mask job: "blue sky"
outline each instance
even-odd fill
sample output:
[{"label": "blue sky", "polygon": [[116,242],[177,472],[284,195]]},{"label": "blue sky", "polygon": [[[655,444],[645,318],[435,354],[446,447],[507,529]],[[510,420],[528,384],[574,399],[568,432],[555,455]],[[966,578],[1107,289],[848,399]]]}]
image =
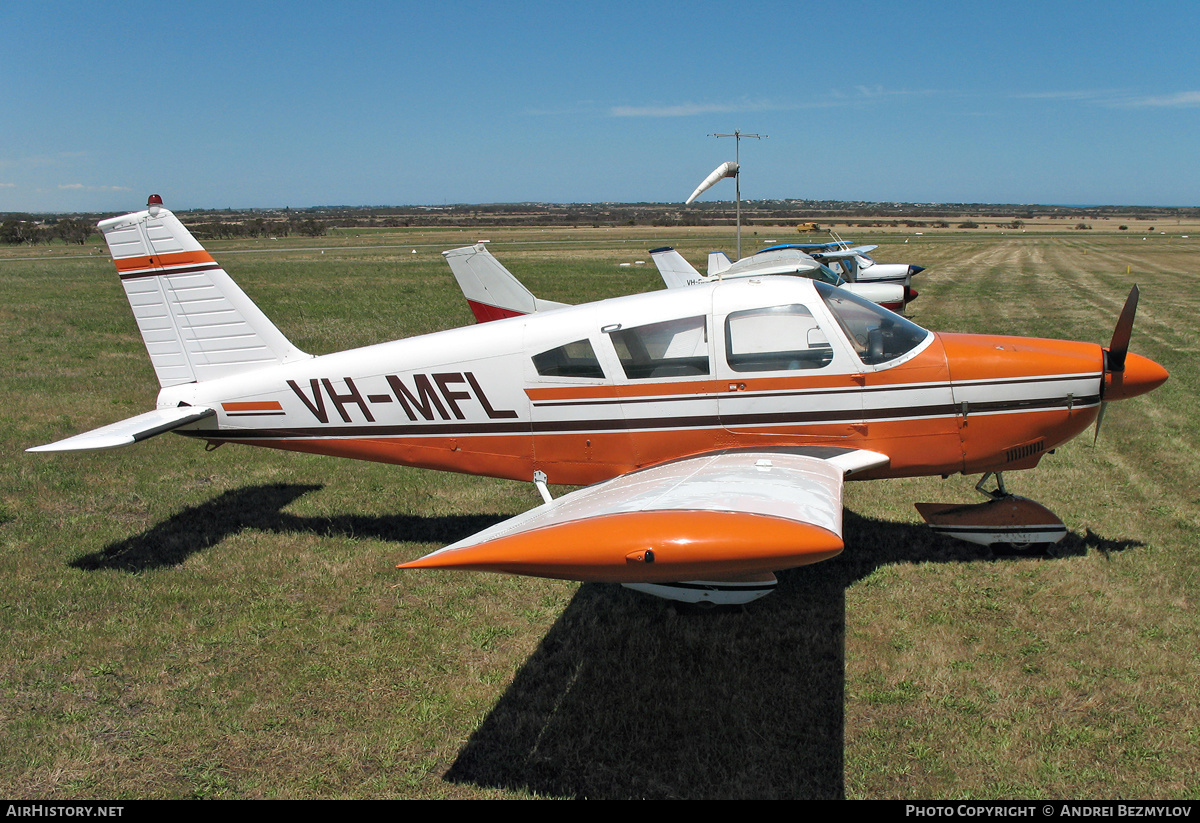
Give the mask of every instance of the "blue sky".
[{"label": "blue sky", "polygon": [[[552,3],[210,2],[198,3],[4,2],[0,16],[0,211],[125,211],[143,206],[147,193],[160,192],[169,208],[190,208],[510,202],[682,201],[711,169],[734,155],[733,141],[706,136],[736,129],[770,136],[742,143],[743,198],[1200,206],[1200,2],[1025,2]],[[712,188],[703,199],[733,199],[732,180]]]}]

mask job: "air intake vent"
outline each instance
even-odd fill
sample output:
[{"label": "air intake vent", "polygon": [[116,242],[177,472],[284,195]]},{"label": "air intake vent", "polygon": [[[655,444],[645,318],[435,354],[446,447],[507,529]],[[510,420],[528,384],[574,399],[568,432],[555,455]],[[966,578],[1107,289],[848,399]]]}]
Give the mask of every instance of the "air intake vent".
[{"label": "air intake vent", "polygon": [[1007,450],[1006,455],[1006,462],[1013,462],[1023,460],[1037,454],[1041,453],[1045,448],[1045,440],[1040,440],[1033,443],[1020,446]]}]

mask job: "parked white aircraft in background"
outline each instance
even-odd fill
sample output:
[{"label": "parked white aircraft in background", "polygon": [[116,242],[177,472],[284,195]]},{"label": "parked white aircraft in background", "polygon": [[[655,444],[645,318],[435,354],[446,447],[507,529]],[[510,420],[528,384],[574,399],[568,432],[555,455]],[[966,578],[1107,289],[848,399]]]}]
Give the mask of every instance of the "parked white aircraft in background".
[{"label": "parked white aircraft in background", "polygon": [[[542,311],[567,305],[538,298],[489,252],[482,242],[473,246],[458,248],[443,253],[477,321],[483,322]],[[726,269],[726,278],[778,275],[800,276],[839,286],[892,310],[903,309],[905,289],[895,284],[881,283],[849,284],[828,268],[798,251],[783,249],[768,255],[756,255]],[[666,286],[671,289],[713,281],[722,278],[701,276],[676,250],[663,247],[650,252]]]},{"label": "parked white aircraft in background", "polygon": [[839,239],[835,242],[820,244],[786,244],[769,248],[792,248],[801,250],[824,263],[836,271],[848,282],[881,282],[896,283],[904,286],[912,293],[905,302],[910,302],[917,297],[917,292],[911,289],[911,277],[925,270],[923,266],[893,263],[877,263],[868,253],[879,247],[875,245],[853,246]]},{"label": "parked white aircraft in background", "polygon": [[709,274],[703,276],[677,251],[669,247],[653,249],[650,253],[668,289],[725,279],[779,275],[800,276],[837,286],[894,311],[901,311],[910,300],[911,289],[901,284],[886,282],[850,282],[815,258],[792,246],[774,246],[732,263],[722,251],[709,253]]}]

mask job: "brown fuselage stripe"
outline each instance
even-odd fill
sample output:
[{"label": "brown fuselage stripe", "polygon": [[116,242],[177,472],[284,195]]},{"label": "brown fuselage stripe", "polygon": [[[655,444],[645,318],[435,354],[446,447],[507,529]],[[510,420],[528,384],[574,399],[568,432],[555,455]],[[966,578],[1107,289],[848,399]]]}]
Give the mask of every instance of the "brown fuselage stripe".
[{"label": "brown fuselage stripe", "polygon": [[164,268],[158,268],[147,270],[137,270],[126,272],[122,272],[119,276],[121,280],[127,280],[178,274],[182,274],[213,270],[222,268],[218,263],[191,266]]},{"label": "brown fuselage stripe", "polygon": [[[269,429],[203,430],[179,432],[188,435],[207,438],[230,438],[243,439],[381,437],[424,435],[478,435],[523,433],[546,434],[592,431],[651,430],[746,427],[760,425],[771,425],[840,423],[862,421],[956,416],[962,412],[956,403],[879,409],[850,409],[838,411],[790,412],[752,414],[680,416],[654,418],[565,421],[521,421],[509,423],[426,423],[406,425],[354,425]],[[1037,399],[1014,401],[975,402],[970,404],[969,415],[1092,407],[1100,402],[1099,394],[1084,397]]]}]

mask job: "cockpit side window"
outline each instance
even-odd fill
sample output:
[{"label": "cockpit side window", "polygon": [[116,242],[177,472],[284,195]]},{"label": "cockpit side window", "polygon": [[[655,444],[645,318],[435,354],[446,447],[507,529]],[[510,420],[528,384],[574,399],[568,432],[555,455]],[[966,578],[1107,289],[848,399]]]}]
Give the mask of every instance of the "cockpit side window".
[{"label": "cockpit side window", "polygon": [[843,289],[836,289],[819,283],[815,286],[831,312],[841,327],[860,359],[867,365],[876,365],[898,358],[920,345],[931,333],[900,316]]},{"label": "cockpit side window", "polygon": [[834,356],[827,338],[807,307],[797,304],[733,312],[725,320],[725,342],[727,363],[734,372],[749,372],[819,369],[829,364]]},{"label": "cockpit side window", "polygon": [[706,317],[699,316],[673,320],[627,329],[611,331],[610,337],[628,379],[639,379],[710,374]]},{"label": "cockpit side window", "polygon": [[604,379],[604,373],[589,340],[585,338],[532,356],[532,361],[539,375],[546,376],[588,378]]}]

